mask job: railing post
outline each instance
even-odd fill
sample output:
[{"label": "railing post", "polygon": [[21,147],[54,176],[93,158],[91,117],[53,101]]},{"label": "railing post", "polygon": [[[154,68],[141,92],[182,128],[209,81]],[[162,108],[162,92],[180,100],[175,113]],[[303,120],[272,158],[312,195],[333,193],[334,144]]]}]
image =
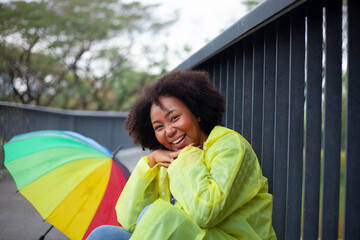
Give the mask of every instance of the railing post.
[{"label": "railing post", "polygon": [[235,106],[236,108],[235,101],[235,78],[234,76],[235,72],[235,59],[234,48],[232,47],[226,52],[227,54],[226,61],[227,63],[226,74],[227,72],[226,79],[226,126],[232,129],[234,129],[234,122]]},{"label": "railing post", "polygon": [[306,112],[305,149],[304,190],[303,221],[303,239],[317,239],[319,235],[319,210],[320,188],[320,168],[321,146],[321,105],[322,83],[322,44],[323,40],[322,33],[322,3],[319,1],[312,1],[307,4],[307,45],[306,68]]},{"label": "railing post", "polygon": [[360,2],[357,0],[348,0],[348,51],[347,86],[347,112],[346,161],[345,200],[345,214],[344,239],[348,240],[355,239],[360,239],[359,215],[360,211],[360,194],[359,190],[360,182],[360,161],[359,159],[360,153],[360,83],[359,79],[360,73],[360,13]]},{"label": "railing post", "polygon": [[252,111],[251,136],[252,146],[257,156],[261,165],[262,161],[262,136],[263,126],[262,122],[263,118],[262,114],[263,114],[262,108],[263,102],[263,85],[264,63],[264,34],[263,30],[259,30],[254,36],[253,53],[253,58],[252,89]]},{"label": "railing post", "polygon": [[242,133],[243,131],[243,123],[242,119],[243,111],[243,62],[243,48],[242,44],[236,44],[235,47],[235,97],[235,104],[236,106],[234,114],[234,122],[235,120],[234,128],[237,132]]},{"label": "railing post", "polygon": [[286,229],[285,230],[286,222],[286,200],[287,178],[287,169],[288,137],[288,122],[289,100],[289,61],[290,53],[289,55],[290,47],[290,18],[288,13],[277,23],[277,42],[276,69],[275,102],[276,100],[275,109],[275,128],[274,163],[273,189],[274,199],[273,212],[274,228],[279,240],[285,239]]},{"label": "railing post", "polygon": [[265,34],[264,73],[264,78],[263,87],[264,91],[263,104],[263,129],[262,142],[263,140],[262,149],[262,167],[263,173],[268,179],[269,192],[273,194],[273,176],[274,154],[274,130],[275,108],[275,67],[276,59],[276,25],[273,23],[265,27]]},{"label": "railing post", "polygon": [[339,213],[339,196],[340,174],[340,161],[341,139],[341,124],[342,76],[342,56],[342,0],[325,1],[325,54],[325,101],[324,124],[323,169],[322,212],[321,237],[324,239],[338,239]]},{"label": "railing post", "polygon": [[252,37],[247,37],[244,42],[243,53],[244,54],[243,59],[243,68],[244,66],[243,75],[243,105],[242,107],[243,111],[242,120],[243,126],[243,130],[242,134],[245,139],[250,143],[252,143],[251,135],[252,115],[252,77],[253,69],[252,71],[253,63],[253,41]]},{"label": "railing post", "polygon": [[288,159],[287,182],[286,222],[285,239],[299,239],[301,232],[301,214],[302,192],[303,159],[304,113],[304,80],[305,36],[305,12],[303,7],[300,7],[291,13],[290,37],[290,68],[289,91],[289,121],[288,125],[289,129],[288,150]]}]

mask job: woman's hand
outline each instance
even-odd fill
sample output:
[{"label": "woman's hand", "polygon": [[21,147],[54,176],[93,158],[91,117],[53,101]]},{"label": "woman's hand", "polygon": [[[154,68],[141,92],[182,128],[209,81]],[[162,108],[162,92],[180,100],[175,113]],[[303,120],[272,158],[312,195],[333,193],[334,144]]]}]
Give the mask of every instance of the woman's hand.
[{"label": "woman's hand", "polygon": [[157,163],[160,163],[161,166],[168,168],[171,163],[176,159],[180,151],[176,151],[160,150],[155,150],[148,156],[148,160],[149,160],[148,164],[150,168],[154,167]]}]

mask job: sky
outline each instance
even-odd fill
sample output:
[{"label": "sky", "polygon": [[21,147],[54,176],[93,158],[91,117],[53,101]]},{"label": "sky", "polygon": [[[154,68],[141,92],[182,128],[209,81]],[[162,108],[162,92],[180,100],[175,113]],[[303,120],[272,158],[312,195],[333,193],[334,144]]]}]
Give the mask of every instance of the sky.
[{"label": "sky", "polygon": [[[154,16],[158,16],[164,19],[170,19],[175,11],[178,11],[179,18],[177,22],[160,34],[148,40],[155,44],[167,43],[169,49],[168,50],[167,59],[169,63],[168,70],[171,70],[180,64],[184,60],[203,47],[207,43],[229,27],[246,14],[246,7],[241,4],[241,0],[225,0],[221,1],[217,0],[138,0],[143,4],[148,4],[159,3],[162,5],[154,12]],[[184,50],[185,46],[189,48],[189,53]]]}]

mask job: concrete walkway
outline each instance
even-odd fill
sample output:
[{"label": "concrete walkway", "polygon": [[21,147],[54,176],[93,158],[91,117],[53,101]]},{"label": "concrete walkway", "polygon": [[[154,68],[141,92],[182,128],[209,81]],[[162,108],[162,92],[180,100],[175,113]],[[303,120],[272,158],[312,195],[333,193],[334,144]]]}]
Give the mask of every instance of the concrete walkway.
[{"label": "concrete walkway", "polygon": [[[46,232],[51,225],[42,219],[39,213],[35,209],[20,193],[16,193],[17,190],[16,185],[9,173],[5,169],[0,172],[0,240],[21,240],[25,239],[30,240],[36,240]],[[149,153],[145,152],[138,148],[129,149],[120,151],[117,156],[131,172],[140,158],[140,157]],[[55,228],[53,228],[46,236],[45,240],[63,240],[68,239],[65,235]]]}]

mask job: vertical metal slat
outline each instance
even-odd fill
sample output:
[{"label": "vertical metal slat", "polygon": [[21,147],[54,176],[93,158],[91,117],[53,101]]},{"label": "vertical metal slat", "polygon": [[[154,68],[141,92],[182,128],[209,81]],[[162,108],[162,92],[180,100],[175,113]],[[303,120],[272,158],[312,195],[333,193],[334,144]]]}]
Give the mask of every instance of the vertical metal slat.
[{"label": "vertical metal slat", "polygon": [[263,112],[263,131],[262,142],[263,140],[262,149],[262,168],[264,176],[268,177],[269,192],[273,194],[273,172],[274,150],[274,135],[275,101],[275,76],[276,42],[276,25],[272,24],[265,28],[265,32],[264,71],[264,83]]},{"label": "vertical metal slat", "polygon": [[286,222],[285,239],[300,239],[301,225],[302,182],[303,166],[303,148],[304,108],[304,76],[305,40],[305,15],[304,8],[300,8],[291,13],[290,42],[290,76],[289,87],[290,91],[289,106],[289,123],[288,156],[288,172],[287,185]]},{"label": "vertical metal slat", "polygon": [[234,130],[242,134],[243,132],[243,124],[242,120],[243,108],[242,110],[243,102],[243,45],[241,41],[240,43],[235,45],[235,70],[234,75],[235,87],[234,85],[235,91],[235,102],[234,123]]},{"label": "vertical metal slat", "polygon": [[210,81],[213,85],[215,85],[214,82],[215,73],[214,72],[214,62],[212,57],[208,62],[208,70]]},{"label": "vertical metal slat", "polygon": [[360,83],[359,79],[360,73],[360,13],[360,2],[356,0],[348,0],[348,56],[347,89],[347,120],[346,153],[346,177],[345,210],[345,222],[344,231],[345,229],[344,239],[360,239],[359,215],[360,211],[360,194],[359,190],[360,182],[360,162],[359,160],[360,152]]},{"label": "vertical metal slat", "polygon": [[276,74],[276,94],[275,117],[275,139],[274,172],[274,176],[273,195],[274,199],[273,208],[273,215],[274,227],[279,240],[285,239],[286,211],[286,192],[287,170],[288,129],[289,84],[289,44],[290,40],[289,21],[290,23],[289,15],[285,15],[277,24],[277,39]]},{"label": "vertical metal slat", "polygon": [[226,96],[227,100],[227,117],[226,126],[232,129],[234,129],[234,114],[235,102],[234,95],[235,97],[234,78],[234,65],[235,59],[233,46],[227,50],[227,68],[226,73],[227,71],[227,78],[226,76],[227,82],[227,88],[226,92],[227,92]]},{"label": "vertical metal slat", "polygon": [[216,86],[220,91],[220,77],[221,75],[220,70],[221,72],[220,65],[220,61],[219,56],[215,56],[217,57],[214,57],[214,73],[213,82],[214,86]]},{"label": "vertical metal slat", "polygon": [[342,54],[342,30],[342,0],[335,1],[325,1],[325,8],[326,26],[325,31],[326,40],[325,47],[326,54],[325,63],[325,105],[324,128],[323,167],[322,214],[321,235],[322,239],[338,239],[339,203],[340,167],[341,128],[341,116],[342,72],[341,68]]},{"label": "vertical metal slat", "polygon": [[304,196],[303,219],[303,239],[317,239],[319,234],[319,210],[320,188],[320,164],[321,142],[321,110],[322,76],[322,7],[320,1],[311,1],[307,7],[307,45],[306,68],[306,112],[305,151]]},{"label": "vertical metal slat", "polygon": [[[227,91],[228,89],[227,85],[228,81],[228,75],[227,70],[228,66],[227,56],[226,52],[224,52],[220,54],[220,84],[219,89],[221,93],[225,96],[227,96]],[[224,112],[222,121],[225,126],[227,126],[227,120],[228,102],[226,98],[225,99],[225,114]]]},{"label": "vertical metal slat", "polygon": [[262,154],[262,139],[261,141],[262,135],[262,122],[263,88],[263,83],[264,61],[264,33],[262,29],[254,33],[253,62],[253,67],[252,100],[253,104],[252,105],[252,128],[251,132],[252,146],[254,150],[257,155],[259,161],[261,164]]},{"label": "vertical metal slat", "polygon": [[[226,85],[227,81],[226,76],[227,78],[227,64],[226,53],[221,53],[220,56],[220,78],[219,89],[222,93],[226,94],[227,87]],[[225,119],[225,116],[224,117]]]},{"label": "vertical metal slat", "polygon": [[252,77],[253,51],[252,53],[253,46],[253,42],[251,37],[248,37],[244,42],[244,69],[243,73],[244,75],[243,80],[244,78],[243,87],[243,114],[242,118],[243,126],[243,136],[248,142],[252,143],[251,137],[252,111]]}]

